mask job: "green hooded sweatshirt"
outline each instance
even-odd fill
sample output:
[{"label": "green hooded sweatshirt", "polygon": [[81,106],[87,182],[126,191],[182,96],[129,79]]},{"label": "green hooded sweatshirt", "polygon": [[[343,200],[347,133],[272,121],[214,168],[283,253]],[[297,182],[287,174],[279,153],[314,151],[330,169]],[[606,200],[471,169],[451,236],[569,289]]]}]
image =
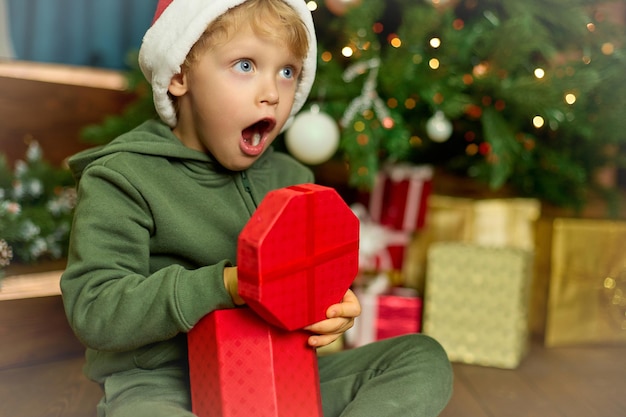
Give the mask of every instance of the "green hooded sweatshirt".
[{"label": "green hooded sweatshirt", "polygon": [[236,263],[236,249],[238,235],[263,197],[273,189],[314,181],[311,171],[287,155],[268,149],[251,168],[241,172],[226,171],[209,155],[186,147],[176,138],[168,127],[159,121],[149,121],[105,146],[84,151],[70,159],[70,166],[78,182],[78,199],[72,231],[67,268],[60,281],[67,317],[75,333],[87,348],[85,372],[88,377],[102,384],[108,375],[135,369],[155,369],[167,366],[186,367],[186,333],[204,316],[214,310],[235,307],[223,283],[223,267]]}]

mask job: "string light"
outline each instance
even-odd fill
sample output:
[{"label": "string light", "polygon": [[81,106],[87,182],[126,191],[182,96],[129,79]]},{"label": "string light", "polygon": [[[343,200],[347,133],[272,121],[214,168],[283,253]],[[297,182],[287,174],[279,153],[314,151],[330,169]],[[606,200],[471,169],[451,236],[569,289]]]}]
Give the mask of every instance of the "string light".
[{"label": "string light", "polygon": [[478,148],[480,154],[484,156],[485,155],[487,155],[491,153],[491,146],[490,144],[486,142],[481,142]]},{"label": "string light", "polygon": [[577,98],[576,97],[573,93],[567,93],[565,96],[565,102],[570,105],[572,105],[575,103]]},{"label": "string light", "polygon": [[483,112],[481,107],[475,104],[469,104],[468,106],[467,104],[465,111],[468,116],[475,119],[479,119],[482,115],[482,111]]},{"label": "string light", "polygon": [[392,37],[391,35],[389,42],[391,46],[395,48],[399,48],[402,44],[402,42],[400,38],[398,36],[394,35]]},{"label": "string light", "polygon": [[365,125],[362,121],[359,121],[355,122],[353,127],[356,132],[363,132],[365,129]]},{"label": "string light", "polygon": [[365,134],[359,134],[356,139],[357,139],[357,143],[361,146],[366,146],[369,142],[369,136]]},{"label": "string light", "polygon": [[429,60],[429,65],[431,69],[435,70],[439,68],[440,66],[440,62],[438,59],[434,58],[433,58]]},{"label": "string light", "polygon": [[472,156],[476,155],[478,152],[478,145],[472,143],[466,146],[466,153],[467,155]]},{"label": "string light", "polygon": [[332,59],[332,53],[328,51],[326,51],[321,54],[321,58],[323,62],[330,62]]},{"label": "string light", "polygon": [[354,53],[354,51],[350,46],[346,46],[342,48],[342,55],[347,58],[351,57]]},{"label": "string light", "polygon": [[394,120],[389,116],[388,116],[383,119],[382,124],[384,128],[389,129],[393,128],[395,124]]},{"label": "string light", "polygon": [[440,47],[441,45],[441,41],[440,39],[435,37],[435,38],[430,39],[429,43],[432,48],[436,49]]},{"label": "string light", "polygon": [[536,143],[535,142],[532,138],[525,138],[523,141],[523,145],[526,150],[528,151],[532,151],[535,147]]},{"label": "string light", "polygon": [[415,147],[419,146],[423,144],[423,140],[418,136],[416,135],[412,135],[409,141],[411,145]]},{"label": "string light", "polygon": [[545,122],[545,121],[542,116],[536,115],[532,120],[533,126],[538,129],[544,126]]},{"label": "string light", "polygon": [[544,78],[545,74],[545,71],[541,68],[537,68],[534,70],[534,74],[537,79],[541,79]]},{"label": "string light", "polygon": [[307,2],[307,8],[312,12],[317,10],[318,8],[317,2],[312,0]]},{"label": "string light", "polygon": [[486,75],[489,69],[489,64],[485,62],[482,62],[474,67],[472,72],[474,76],[478,78],[483,76]]},{"label": "string light", "polygon": [[611,42],[607,42],[602,45],[601,50],[604,55],[612,55],[614,52],[614,46]]}]

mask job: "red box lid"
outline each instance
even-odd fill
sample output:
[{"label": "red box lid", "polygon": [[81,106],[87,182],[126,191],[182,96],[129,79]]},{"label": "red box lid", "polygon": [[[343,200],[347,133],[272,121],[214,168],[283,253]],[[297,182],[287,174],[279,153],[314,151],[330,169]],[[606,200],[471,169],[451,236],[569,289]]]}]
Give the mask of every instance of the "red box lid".
[{"label": "red box lid", "polygon": [[359,220],[334,189],[314,184],[304,184],[280,189],[268,193],[240,234],[238,244],[238,266],[239,294],[253,310],[268,322],[288,330],[298,329],[326,318],[326,309],[331,305],[339,302],[352,283],[358,271]]}]

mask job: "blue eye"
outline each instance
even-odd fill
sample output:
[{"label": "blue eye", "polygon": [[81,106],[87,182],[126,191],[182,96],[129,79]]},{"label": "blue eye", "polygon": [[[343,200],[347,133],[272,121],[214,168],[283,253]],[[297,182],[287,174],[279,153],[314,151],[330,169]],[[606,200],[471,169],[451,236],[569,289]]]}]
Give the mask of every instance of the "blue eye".
[{"label": "blue eye", "polygon": [[286,67],[281,70],[281,74],[284,78],[289,79],[290,79],[294,78],[295,72],[293,68],[289,67]]},{"label": "blue eye", "polygon": [[251,72],[253,69],[253,65],[251,61],[247,59],[240,59],[235,65],[235,69],[245,73]]}]

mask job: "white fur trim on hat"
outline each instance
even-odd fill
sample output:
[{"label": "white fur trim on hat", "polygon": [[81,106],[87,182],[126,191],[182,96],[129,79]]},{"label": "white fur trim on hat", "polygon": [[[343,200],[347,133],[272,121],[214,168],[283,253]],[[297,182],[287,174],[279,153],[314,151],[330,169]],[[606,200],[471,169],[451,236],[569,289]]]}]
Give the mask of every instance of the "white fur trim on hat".
[{"label": "white fur trim on hat", "polygon": [[[176,111],[168,94],[168,89],[172,77],[181,72],[181,67],[192,47],[201,36],[209,24],[228,10],[247,0],[159,0],[155,20],[144,36],[139,53],[139,64],[144,75],[152,86],[155,107],[161,119],[171,127],[175,127],[177,123]],[[291,113],[291,118],[300,110],[305,103],[314,81],[317,61],[317,47],[313,20],[304,0],[282,0],[291,6],[300,16],[308,30],[309,51],[305,59],[301,79],[299,83]]]}]

